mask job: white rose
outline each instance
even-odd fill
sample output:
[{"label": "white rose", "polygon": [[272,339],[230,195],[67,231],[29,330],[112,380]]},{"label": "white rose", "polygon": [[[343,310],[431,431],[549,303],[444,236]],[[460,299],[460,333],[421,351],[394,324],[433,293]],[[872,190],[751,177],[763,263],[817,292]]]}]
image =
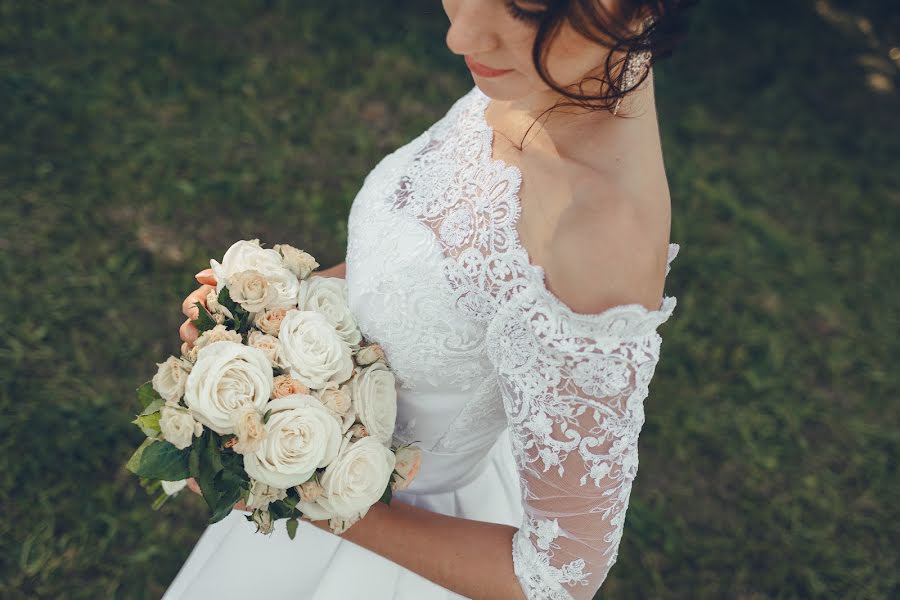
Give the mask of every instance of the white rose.
[{"label": "white rose", "polygon": [[354,367],[350,348],[320,312],[297,310],[288,312],[282,321],[278,336],[282,345],[282,357],[288,366],[291,376],[312,389],[322,389],[328,382],[343,383],[352,375]]},{"label": "white rose", "polygon": [[167,495],[173,495],[177,493],[187,485],[187,479],[180,480],[174,481],[169,481],[161,480],[162,488]]},{"label": "white rose", "polygon": [[276,244],[273,248],[281,253],[285,266],[295,275],[301,279],[307,278],[311,272],[317,268],[319,264],[313,256],[288,244]]},{"label": "white rose", "polygon": [[197,361],[187,379],[184,400],[198,421],[220,434],[234,433],[231,415],[246,405],[260,410],[270,398],[273,384],[273,376],[271,364],[263,351],[235,342],[223,341],[206,345],[198,352]]},{"label": "white rose", "polygon": [[358,375],[349,383],[354,410],[361,423],[365,426],[369,435],[377,439],[386,446],[390,446],[395,426],[397,414],[397,403],[396,384],[394,375],[384,363],[376,362],[362,369]]},{"label": "white rose", "polygon": [[313,520],[330,519],[336,517],[351,519],[364,515],[373,504],[380,499],[388,485],[395,465],[395,454],[373,437],[365,437],[355,442],[342,444],[342,450],[335,459],[326,469],[320,480],[323,491],[315,502],[298,502],[297,507],[309,518]]},{"label": "white rose", "polygon": [[256,480],[251,480],[250,494],[245,504],[249,509],[265,509],[272,502],[284,499],[287,495],[287,490],[276,488]]},{"label": "white rose", "polygon": [[288,311],[293,309],[278,308],[265,310],[254,314],[252,318],[252,324],[264,333],[277,337],[280,327],[281,322]]},{"label": "white rose", "polygon": [[318,276],[314,276],[300,282],[297,303],[300,310],[321,312],[353,351],[359,347],[363,336],[349,307],[346,281],[341,278]]},{"label": "white rose", "polygon": [[265,408],[272,411],[266,424],[268,440],[255,452],[244,456],[244,468],[250,476],[271,486],[284,489],[306,482],[316,469],[327,465],[336,457],[341,441],[340,422],[313,396],[299,394],[271,400]]},{"label": "white rose", "polygon": [[184,394],[185,384],[192,365],[189,360],[171,356],[163,363],[157,363],[158,370],[152,379],[152,388],[159,393],[162,398],[168,402],[178,402]]},{"label": "white rose", "polygon": [[379,344],[373,343],[360,349],[356,355],[356,361],[360,366],[368,365],[377,361],[385,362],[386,361],[383,349]]},{"label": "white rose", "polygon": [[398,491],[406,490],[418,473],[421,463],[422,454],[420,448],[411,446],[403,446],[397,450],[395,456],[396,462],[394,467],[398,474],[394,476],[392,484],[392,491]]},{"label": "white rose", "polygon": [[189,411],[179,406],[166,403],[161,407],[159,423],[164,439],[180,449],[184,449],[191,445],[193,436],[202,434],[202,425],[196,421]]},{"label": "white rose", "polygon": [[279,252],[273,249],[262,248],[257,238],[249,241],[241,240],[232,245],[224,255],[221,263],[211,259],[210,264],[217,281],[216,293],[219,294],[233,274],[252,269],[261,273],[270,285],[278,291],[278,298],[269,306],[290,308],[294,306],[299,288],[299,282],[296,276],[287,269]]},{"label": "white rose", "polygon": [[233,426],[234,434],[238,437],[238,442],[232,447],[235,452],[245,455],[257,451],[266,438],[267,430],[263,422],[261,413],[253,406],[244,406],[232,415],[233,419]]},{"label": "white rose", "polygon": [[273,366],[284,369],[287,365],[283,361],[281,350],[281,343],[278,338],[261,332],[262,331],[254,330],[249,333],[247,344],[252,347],[257,348],[263,351],[271,362]]},{"label": "white rose", "polygon": [[278,290],[271,286],[263,274],[253,269],[232,273],[227,282],[230,297],[248,312],[254,313],[262,311],[272,305],[278,298]]}]

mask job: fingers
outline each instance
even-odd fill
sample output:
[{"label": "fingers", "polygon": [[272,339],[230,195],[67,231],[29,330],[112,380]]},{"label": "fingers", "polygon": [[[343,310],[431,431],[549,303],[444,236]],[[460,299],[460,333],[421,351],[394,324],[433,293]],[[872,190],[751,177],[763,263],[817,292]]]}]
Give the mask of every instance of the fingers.
[{"label": "fingers", "polygon": [[187,487],[193,492],[197,494],[202,496],[202,492],[199,487],[194,478],[187,478]]},{"label": "fingers", "polygon": [[202,285],[186,297],[182,305],[182,311],[184,315],[195,320],[199,315],[199,310],[194,303],[199,302],[204,306],[206,306],[206,298],[210,290],[215,290],[214,286],[208,285]]},{"label": "fingers", "polygon": [[207,285],[216,286],[217,284],[217,280],[215,277],[211,268],[207,268],[197,273],[195,277],[199,283]]},{"label": "fingers", "polygon": [[192,323],[190,319],[186,319],[178,330],[182,341],[186,343],[189,350],[200,334],[196,326]]}]

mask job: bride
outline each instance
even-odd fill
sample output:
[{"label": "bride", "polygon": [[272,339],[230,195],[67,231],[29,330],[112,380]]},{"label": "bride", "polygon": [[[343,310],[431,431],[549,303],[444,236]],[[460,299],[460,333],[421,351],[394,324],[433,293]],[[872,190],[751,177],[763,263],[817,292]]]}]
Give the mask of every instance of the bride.
[{"label": "bride", "polygon": [[[445,40],[451,51],[464,57],[476,84],[425,132],[382,159],[367,176],[349,211],[346,261],[317,275],[345,279],[348,301],[364,337],[380,344],[396,377],[398,404],[395,444],[414,443],[423,450],[419,475],[387,505],[379,502],[340,536],[329,532],[326,522],[301,521],[295,540],[289,539],[282,519],[269,537],[258,533],[243,504],[205,531],[165,594],[164,599],[380,599],[425,600],[452,598],[586,599],[595,596],[616,560],[638,458],[638,437],[662,339],[656,329],[672,315],[677,298],[664,295],[665,278],[679,245],[669,242],[670,206],[654,106],[651,60],[669,52],[678,32],[685,3],[674,0],[444,0],[451,24]],[[215,283],[209,270],[197,274],[202,286],[184,301],[186,316]],[[186,350],[198,337],[189,319],[180,328]]]}]

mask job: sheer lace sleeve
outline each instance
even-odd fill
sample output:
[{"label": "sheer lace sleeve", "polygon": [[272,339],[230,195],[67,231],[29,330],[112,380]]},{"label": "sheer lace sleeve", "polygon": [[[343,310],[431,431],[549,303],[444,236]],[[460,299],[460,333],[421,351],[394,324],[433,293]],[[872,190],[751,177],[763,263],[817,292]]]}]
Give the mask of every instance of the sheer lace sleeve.
[{"label": "sheer lace sleeve", "polygon": [[644,421],[643,403],[659,357],[661,338],[656,328],[670,317],[677,299],[665,296],[658,310],[650,311],[641,305],[621,305],[591,316],[573,312],[535,279],[503,307],[490,328],[489,354],[497,369],[518,471],[524,511],[523,522],[513,538],[513,563],[524,593],[530,599],[588,599],[594,597],[617,558],[631,487],[638,468],[638,436]]}]

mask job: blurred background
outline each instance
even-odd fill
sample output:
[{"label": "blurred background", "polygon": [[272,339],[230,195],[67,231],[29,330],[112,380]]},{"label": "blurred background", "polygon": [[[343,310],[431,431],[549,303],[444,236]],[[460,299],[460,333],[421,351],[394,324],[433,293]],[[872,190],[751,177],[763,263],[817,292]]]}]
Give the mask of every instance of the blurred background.
[{"label": "blurred background", "polygon": [[[130,421],[139,411],[134,391],[167,355],[179,352],[180,300],[197,285],[192,276],[239,238],[292,243],[316,255],[324,268],[344,260],[348,209],[367,172],[384,156],[428,127],[474,84],[467,67],[445,47],[446,17],[438,1],[44,1],[1,1],[0,7],[0,450],[0,598],[160,598],[205,526],[206,509],[198,497],[184,495],[153,513],[147,493],[122,465],[144,437]],[[598,596],[602,598],[900,598],[898,455],[900,292],[900,7],[895,0],[705,1],[697,5],[686,44],[656,69],[658,103],[673,205],[672,241],[682,245],[665,290],[678,298],[676,316],[663,326],[663,352],[647,403],[641,457],[617,564]]]}]

